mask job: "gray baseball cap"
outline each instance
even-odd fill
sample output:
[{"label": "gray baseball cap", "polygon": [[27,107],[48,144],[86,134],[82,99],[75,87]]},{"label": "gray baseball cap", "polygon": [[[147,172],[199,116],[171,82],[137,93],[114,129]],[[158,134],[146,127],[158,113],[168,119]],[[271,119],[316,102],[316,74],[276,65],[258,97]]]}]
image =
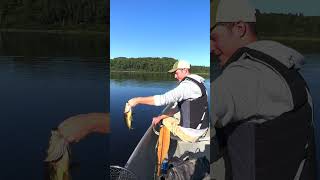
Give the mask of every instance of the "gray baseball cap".
[{"label": "gray baseball cap", "polygon": [[241,21],[246,22],[256,22],[255,10],[248,0],[220,0],[218,5],[216,17],[216,23],[225,22],[237,22]]},{"label": "gray baseball cap", "polygon": [[179,61],[178,61],[174,64],[172,69],[167,72],[172,73],[179,69],[190,69],[190,63],[189,63],[186,61],[181,60]]}]

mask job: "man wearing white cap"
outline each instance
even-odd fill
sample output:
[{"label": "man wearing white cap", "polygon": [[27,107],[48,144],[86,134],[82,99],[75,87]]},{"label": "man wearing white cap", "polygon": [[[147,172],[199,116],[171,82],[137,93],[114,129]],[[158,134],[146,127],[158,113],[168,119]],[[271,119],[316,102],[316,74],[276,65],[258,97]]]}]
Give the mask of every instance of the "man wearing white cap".
[{"label": "man wearing white cap", "polygon": [[[170,113],[165,115],[161,115],[153,118],[153,124],[156,124],[163,120],[163,124],[169,128],[171,132],[177,136],[183,141],[194,142],[203,135],[204,135],[207,130],[209,125],[208,110],[208,103],[206,90],[204,84],[204,78],[198,75],[190,73],[190,64],[185,61],[178,61],[174,64],[172,69],[167,72],[173,73],[175,78],[178,80],[179,84],[177,87],[169,91],[164,94],[146,97],[138,97],[130,99],[127,103],[132,107],[141,104],[160,106],[176,103],[176,108],[172,109]],[[180,112],[180,120],[176,124],[172,122],[175,118],[171,118],[175,113]],[[175,124],[174,127],[171,126]]]},{"label": "man wearing white cap", "polygon": [[305,81],[298,71],[304,61],[303,56],[295,50],[273,41],[258,41],[255,26],[256,19],[254,10],[247,0],[221,0],[217,7],[216,21],[210,29],[211,51],[219,60],[222,71],[220,76],[211,83],[212,99],[212,119],[217,131],[216,136],[221,147],[226,166],[226,179],[241,180],[291,180],[295,179],[300,180],[315,179],[315,169],[313,123],[313,118],[312,114],[313,108],[311,97]]}]

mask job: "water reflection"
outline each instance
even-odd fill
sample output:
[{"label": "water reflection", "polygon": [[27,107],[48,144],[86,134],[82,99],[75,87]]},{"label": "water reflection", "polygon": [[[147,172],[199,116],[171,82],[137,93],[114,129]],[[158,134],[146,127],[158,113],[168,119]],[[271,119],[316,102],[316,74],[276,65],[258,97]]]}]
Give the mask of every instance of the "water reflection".
[{"label": "water reflection", "polygon": [[[0,136],[6,145],[1,148],[0,153],[4,155],[1,159],[2,163],[0,179],[43,179],[43,163],[50,135],[50,131],[67,118],[74,115],[92,112],[104,112],[109,111],[109,78],[106,41],[105,36],[97,35],[88,35],[33,33],[2,33],[0,35],[0,81],[1,85],[0,102],[1,109],[0,113],[2,124],[0,128]],[[105,179],[108,162],[108,136],[102,135],[92,135],[72,146],[73,160],[79,163],[79,167],[72,170],[72,178],[77,179]]]},{"label": "water reflection", "polygon": [[274,40],[279,42],[294,49],[295,49],[304,54],[308,54],[316,52],[319,52],[320,48],[320,43],[319,39],[315,38],[309,38],[311,39],[305,38],[299,38],[299,37],[291,39],[292,38],[282,37],[275,37]]},{"label": "water reflection", "polygon": [[107,34],[62,34],[56,33],[34,32],[0,32],[0,56],[14,56],[37,57],[75,57],[109,57],[109,44],[109,40]]},{"label": "water reflection", "polygon": [[169,73],[149,73],[131,72],[111,72],[111,79],[113,79],[115,81],[119,81],[134,80],[144,82],[149,82],[170,81],[175,81],[174,77],[175,76]]}]

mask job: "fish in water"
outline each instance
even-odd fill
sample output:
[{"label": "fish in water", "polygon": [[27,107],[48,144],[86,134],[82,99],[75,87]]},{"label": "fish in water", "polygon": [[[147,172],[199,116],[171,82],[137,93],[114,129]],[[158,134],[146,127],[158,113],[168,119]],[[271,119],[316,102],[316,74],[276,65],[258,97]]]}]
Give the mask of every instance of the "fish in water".
[{"label": "fish in water", "polygon": [[69,172],[70,168],[69,169],[70,161],[70,156],[71,154],[68,141],[61,135],[58,130],[52,130],[46,159],[44,161],[48,163],[47,170],[47,180],[71,180],[71,176]]},{"label": "fish in water", "polygon": [[130,129],[128,130],[132,129],[132,121],[133,117],[132,114],[132,110],[131,106],[127,103],[126,103],[124,111],[124,119],[126,126]]}]

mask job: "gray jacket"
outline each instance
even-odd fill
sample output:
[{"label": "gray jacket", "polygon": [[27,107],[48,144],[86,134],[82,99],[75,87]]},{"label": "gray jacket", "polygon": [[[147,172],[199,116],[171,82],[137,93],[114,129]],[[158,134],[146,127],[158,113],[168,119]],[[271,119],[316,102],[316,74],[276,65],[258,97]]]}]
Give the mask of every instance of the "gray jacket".
[{"label": "gray jacket", "polygon": [[[272,119],[280,115],[293,109],[293,101],[290,90],[285,80],[279,75],[269,68],[262,64],[251,60],[247,58],[243,55],[239,60],[229,65],[217,79],[211,84],[212,112],[211,122],[218,127],[224,126],[232,121],[233,122],[256,116],[260,118],[253,121],[261,121],[261,122]],[[279,43],[272,41],[258,41],[248,45],[249,48],[261,51],[273,57],[278,60],[283,64],[288,67],[300,68],[304,63],[304,59],[302,55],[296,51]],[[309,102],[312,108],[312,102],[310,94],[308,94]]]},{"label": "gray jacket", "polygon": [[[162,95],[155,95],[154,97],[155,101],[155,105],[158,106],[168,105],[169,104],[178,102],[189,99],[195,99],[201,96],[202,96],[201,90],[199,86],[193,82],[188,80],[184,81],[182,81],[178,86]],[[201,83],[202,83],[206,80],[205,79],[198,75],[194,74],[191,74],[187,76],[196,80]]]},{"label": "gray jacket", "polygon": [[[288,84],[282,76],[266,66],[266,65],[250,60],[249,54],[245,53],[240,58],[240,59],[226,67],[222,73],[211,85],[211,97],[212,103],[211,107],[212,111],[211,123],[216,125],[216,127],[223,127],[230,123],[250,118],[251,117],[256,117],[252,121],[262,122],[270,120],[286,112],[291,111],[294,107],[293,99]],[[304,58],[300,53],[279,43],[271,41],[258,41],[248,45],[247,47],[260,51],[276,59],[289,68],[300,68],[304,63]],[[305,160],[299,162],[301,163],[294,179],[299,179]],[[308,101],[311,107],[313,107],[310,94],[307,90],[308,96]]]}]

